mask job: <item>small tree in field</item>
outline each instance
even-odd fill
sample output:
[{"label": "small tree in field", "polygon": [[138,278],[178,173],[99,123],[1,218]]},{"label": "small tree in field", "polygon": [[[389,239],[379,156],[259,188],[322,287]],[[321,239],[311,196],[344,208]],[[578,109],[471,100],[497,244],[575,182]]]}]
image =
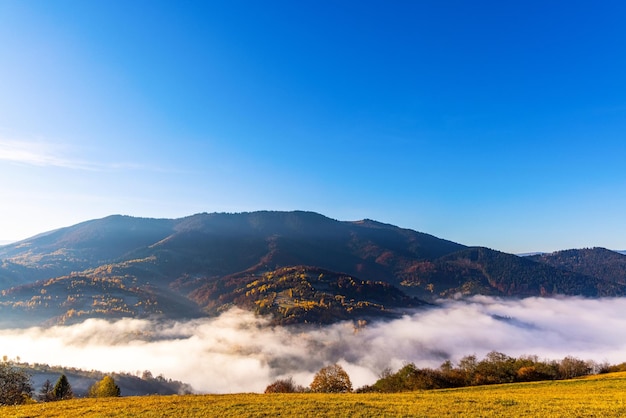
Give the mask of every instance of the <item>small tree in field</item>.
[{"label": "small tree in field", "polygon": [[336,363],[332,365],[321,368],[315,376],[313,381],[310,386],[312,392],[331,393],[344,393],[352,391],[352,384],[348,375],[342,367]]},{"label": "small tree in field", "polygon": [[65,400],[73,398],[73,392],[70,384],[65,374],[62,374],[57,381],[53,389],[54,399],[57,400]]},{"label": "small tree in field", "polygon": [[29,400],[32,393],[32,388],[30,378],[26,372],[22,370],[14,368],[11,364],[6,361],[2,361],[0,364],[0,405],[11,405],[22,404]]},{"label": "small tree in field", "polygon": [[121,393],[119,386],[116,385],[113,378],[107,375],[101,380],[95,383],[89,388],[88,393],[88,397],[119,397]]}]

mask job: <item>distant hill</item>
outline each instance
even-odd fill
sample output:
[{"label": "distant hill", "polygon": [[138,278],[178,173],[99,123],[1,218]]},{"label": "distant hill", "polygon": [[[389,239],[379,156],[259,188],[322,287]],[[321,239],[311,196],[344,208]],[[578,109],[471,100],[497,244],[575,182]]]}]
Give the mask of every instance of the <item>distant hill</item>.
[{"label": "distant hill", "polygon": [[481,247],[472,247],[453,253],[432,261],[420,263],[415,273],[402,282],[407,286],[416,286],[429,291],[438,296],[449,297],[457,294],[466,295],[482,294],[487,295],[514,297],[570,295],[578,295],[593,297],[624,294],[626,286],[614,286],[611,282],[572,271],[559,269],[542,263],[538,263],[527,257],[521,257]]},{"label": "distant hill", "polygon": [[626,255],[603,248],[588,248],[586,249],[575,249],[560,251],[548,254],[543,254],[531,257],[532,260],[546,264],[565,271],[571,271],[594,277],[620,285],[626,285]]},{"label": "distant hill", "polygon": [[[536,256],[520,257],[480,247],[469,247],[427,234],[370,220],[352,222],[338,221],[313,212],[263,212],[199,214],[179,219],[145,219],[117,215],[90,221],[46,233],[0,248],[0,326],[20,326],[76,322],[88,318],[150,317],[185,318],[214,315],[234,305],[274,316],[276,323],[333,322],[338,320],[393,316],[429,300],[456,295],[485,294],[507,296],[583,295],[590,297],[625,295],[626,291],[620,266],[621,254],[609,252],[585,260],[598,266],[599,258],[606,261],[603,271],[556,265]],[[614,278],[603,273],[610,270],[616,273]]]},{"label": "distant hill", "polygon": [[[54,385],[60,376],[65,374],[71,386],[75,397],[86,397],[90,386],[104,377],[105,373],[98,371],[64,367],[42,364],[12,363],[15,367],[25,371],[30,376],[34,392],[33,397],[37,398],[45,381],[48,380]],[[193,388],[189,384],[159,376],[153,376],[150,371],[144,371],[140,376],[124,373],[110,373],[119,387],[122,396],[162,395],[189,394],[193,392]]]},{"label": "distant hill", "polygon": [[0,247],[0,286],[20,284],[42,279],[59,276],[95,267],[122,258],[131,251],[148,246],[172,234],[175,222],[171,220],[146,219],[123,216],[110,216],[106,218],[84,222],[73,226],[44,233],[23,241]]}]

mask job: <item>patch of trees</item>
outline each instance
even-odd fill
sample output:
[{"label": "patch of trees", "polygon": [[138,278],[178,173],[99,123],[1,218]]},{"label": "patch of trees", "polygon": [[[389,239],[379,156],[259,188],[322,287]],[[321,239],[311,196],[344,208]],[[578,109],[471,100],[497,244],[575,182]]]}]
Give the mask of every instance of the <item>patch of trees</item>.
[{"label": "patch of trees", "polygon": [[[72,399],[74,396],[71,386],[65,374],[62,374],[59,378],[56,384],[52,386],[50,381],[46,380],[43,385],[40,392],[39,399],[42,402],[48,402]],[[94,383],[89,389],[87,396],[90,397],[118,397],[121,395],[121,391],[119,387],[111,376],[106,375],[103,379]]]},{"label": "patch of trees", "polygon": [[[192,387],[187,383],[167,378],[162,375],[154,375],[148,370],[143,371],[138,370],[132,373],[126,372],[118,372],[110,374],[125,396],[157,395],[189,394],[194,392]],[[40,388],[45,379],[41,376],[48,378],[52,375],[56,375],[50,384],[51,389],[54,385],[56,376],[65,375],[72,384],[74,397],[83,397],[88,395],[88,389],[91,384],[104,378],[105,373],[95,370],[87,370],[71,367],[52,366],[39,363],[30,364],[21,362],[17,360],[12,362],[14,366],[26,372]]]},{"label": "patch of trees", "polygon": [[611,371],[611,366],[583,360],[568,356],[559,361],[540,361],[537,356],[522,356],[518,358],[512,357],[502,353],[493,351],[487,354],[484,359],[480,360],[474,355],[464,356],[455,367],[450,361],[444,362],[438,369],[426,368],[418,368],[412,363],[407,364],[394,373],[389,370],[384,370],[378,381],[371,385],[360,388],[358,392],[396,392],[422,390],[521,382],[568,379],[595,373],[605,373]]},{"label": "patch of trees", "polygon": [[[54,386],[51,384],[50,380],[46,380],[42,386],[39,395],[39,402],[51,402],[72,399],[74,396],[71,385],[64,373],[59,378]],[[89,389],[87,396],[90,397],[119,397],[121,393],[119,386],[116,385],[114,379],[110,376],[107,375],[101,380],[94,383]]]},{"label": "patch of trees", "polygon": [[[0,406],[24,404],[30,402],[34,402],[33,393],[33,388],[30,376],[23,364],[10,361],[5,356],[0,363]],[[66,400],[75,398],[72,387],[67,377],[63,372],[54,385],[48,378],[43,384],[35,400],[42,402],[50,402]],[[93,384],[89,390],[88,397],[117,397],[122,393],[112,377],[107,375],[101,380]]]},{"label": "patch of trees", "polygon": [[345,393],[352,392],[352,384],[346,371],[339,364],[333,364],[322,368],[316,374],[308,389],[295,384],[292,378],[280,379],[267,386],[265,393],[287,393],[306,392],[329,393]]},{"label": "patch of trees", "polygon": [[74,396],[72,388],[65,374],[62,374],[57,381],[54,386],[52,384],[50,380],[46,380],[42,386],[39,395],[39,400],[42,402],[48,402],[72,399]]}]

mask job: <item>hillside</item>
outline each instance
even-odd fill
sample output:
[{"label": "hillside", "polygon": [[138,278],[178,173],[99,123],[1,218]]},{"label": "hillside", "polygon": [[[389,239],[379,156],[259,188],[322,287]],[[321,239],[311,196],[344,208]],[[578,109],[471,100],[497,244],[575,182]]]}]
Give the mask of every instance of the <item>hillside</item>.
[{"label": "hillside", "polygon": [[527,257],[521,257],[481,247],[472,247],[450,254],[435,260],[419,263],[413,273],[401,283],[405,286],[416,287],[430,292],[434,295],[445,297],[457,294],[468,295],[480,294],[513,297],[568,295],[579,295],[591,297],[623,295],[626,290],[626,286],[600,278],[535,262]]},{"label": "hillside", "polygon": [[619,252],[612,251],[602,248],[588,248],[586,249],[575,249],[560,251],[548,254],[543,254],[530,257],[532,260],[552,266],[565,271],[571,271],[605,280],[620,285],[626,284],[626,255]]},{"label": "hillside", "polygon": [[226,306],[235,305],[265,315],[272,315],[279,324],[289,324],[301,322],[330,323],[340,320],[373,317],[386,317],[395,316],[399,308],[408,308],[422,305],[424,303],[407,296],[401,291],[385,282],[362,281],[349,276],[313,267],[292,266],[261,274],[251,272],[234,275],[202,286],[190,294],[191,299],[217,313]]},{"label": "hillside", "polygon": [[87,318],[152,317],[189,318],[216,314],[234,305],[273,316],[276,323],[331,322],[340,320],[390,316],[439,297],[480,294],[515,297],[556,295],[619,296],[626,294],[624,255],[606,250],[579,259],[578,264],[557,262],[547,256],[521,257],[481,247],[469,247],[430,235],[370,220],[351,222],[334,220],[313,212],[264,212],[232,214],[200,214],[178,219],[152,219],[112,216],[52,231],[0,248],[0,327],[77,322]]},{"label": "hillside", "polygon": [[[24,371],[30,376],[35,395],[39,392],[45,381],[49,380],[53,385],[61,375],[65,374],[72,387],[73,394],[77,397],[86,397],[89,387],[104,377],[105,373],[98,371],[89,371],[80,369],[37,364],[33,365],[21,363],[16,363],[15,367]],[[120,387],[122,396],[132,396],[186,394],[193,393],[193,388],[185,383],[160,376],[154,376],[148,371],[144,371],[138,376],[126,373],[114,373],[108,374],[114,378],[116,384]]]}]

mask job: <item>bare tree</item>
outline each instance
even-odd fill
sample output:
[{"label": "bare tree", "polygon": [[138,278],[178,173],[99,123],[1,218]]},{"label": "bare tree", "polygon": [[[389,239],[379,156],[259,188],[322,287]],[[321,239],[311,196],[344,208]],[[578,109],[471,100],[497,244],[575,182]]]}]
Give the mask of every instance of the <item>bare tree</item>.
[{"label": "bare tree", "polygon": [[50,402],[56,400],[55,396],[54,395],[54,387],[50,380],[46,378],[46,380],[43,384],[39,392],[38,398],[40,402]]}]

